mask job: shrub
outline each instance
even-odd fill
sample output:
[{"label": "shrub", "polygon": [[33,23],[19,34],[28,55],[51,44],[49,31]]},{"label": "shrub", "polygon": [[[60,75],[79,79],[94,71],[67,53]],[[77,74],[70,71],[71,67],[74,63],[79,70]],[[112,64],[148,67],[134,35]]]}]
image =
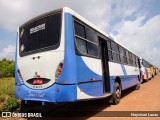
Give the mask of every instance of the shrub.
[{"label": "shrub", "polygon": [[11,78],[0,78],[0,114],[3,110],[4,112],[7,111],[13,111],[17,109],[20,105],[19,101],[14,97],[14,79],[13,77]]},{"label": "shrub", "polygon": [[0,102],[4,102],[6,97],[5,96],[3,93],[1,96],[0,94]]},{"label": "shrub", "polygon": [[15,109],[19,107],[19,103],[18,103],[17,99],[16,99],[13,97],[8,97],[8,99],[6,103],[4,105],[2,109],[2,111],[6,111],[6,112],[10,111],[14,111]]},{"label": "shrub", "polygon": [[14,61],[12,60],[8,60],[4,58],[4,60],[3,58],[0,62],[0,78],[7,77],[13,77],[14,73]]}]

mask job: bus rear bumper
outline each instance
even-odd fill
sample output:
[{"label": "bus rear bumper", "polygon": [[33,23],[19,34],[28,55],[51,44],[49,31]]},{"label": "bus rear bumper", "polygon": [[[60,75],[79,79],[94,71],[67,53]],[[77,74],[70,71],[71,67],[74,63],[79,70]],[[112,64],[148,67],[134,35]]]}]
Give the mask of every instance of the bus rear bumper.
[{"label": "bus rear bumper", "polygon": [[15,88],[15,97],[18,99],[28,101],[34,101],[51,102],[55,102],[53,103],[62,102],[72,102],[76,100],[76,85],[61,85],[55,84],[50,87],[45,89],[40,90],[36,90],[29,88],[24,85],[18,85],[20,86],[16,85]]}]

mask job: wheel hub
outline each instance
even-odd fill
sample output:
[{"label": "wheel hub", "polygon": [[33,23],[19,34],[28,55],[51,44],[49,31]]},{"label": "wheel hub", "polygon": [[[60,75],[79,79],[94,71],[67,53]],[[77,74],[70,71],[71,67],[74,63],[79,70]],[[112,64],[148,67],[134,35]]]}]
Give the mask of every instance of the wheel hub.
[{"label": "wheel hub", "polygon": [[116,96],[119,98],[121,95],[120,89],[118,87],[116,90]]}]

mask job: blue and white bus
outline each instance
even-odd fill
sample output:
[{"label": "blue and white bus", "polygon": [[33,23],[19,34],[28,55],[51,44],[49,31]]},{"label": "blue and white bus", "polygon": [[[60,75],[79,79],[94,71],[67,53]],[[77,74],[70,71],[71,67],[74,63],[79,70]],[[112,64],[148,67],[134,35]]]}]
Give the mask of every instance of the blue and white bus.
[{"label": "blue and white bus", "polygon": [[18,29],[18,36],[16,48],[15,69],[15,97],[27,103],[28,101],[51,102],[55,103],[64,102],[70,102],[82,100],[88,100],[92,99],[105,98],[111,96],[111,100],[116,104],[120,102],[121,95],[121,91],[134,86],[139,89],[140,85],[140,68],[139,57],[135,54],[121,45],[116,42],[107,34],[88,21],[72,10],[66,7],[56,10],[43,14],[32,19],[22,25]]}]

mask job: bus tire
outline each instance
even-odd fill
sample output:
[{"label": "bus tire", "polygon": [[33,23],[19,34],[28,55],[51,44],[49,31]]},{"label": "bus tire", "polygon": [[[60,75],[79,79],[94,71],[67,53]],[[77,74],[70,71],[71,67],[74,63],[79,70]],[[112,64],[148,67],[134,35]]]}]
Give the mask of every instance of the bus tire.
[{"label": "bus tire", "polygon": [[122,89],[120,84],[117,82],[115,82],[114,85],[114,93],[112,95],[112,100],[113,104],[118,104],[120,102]]}]

